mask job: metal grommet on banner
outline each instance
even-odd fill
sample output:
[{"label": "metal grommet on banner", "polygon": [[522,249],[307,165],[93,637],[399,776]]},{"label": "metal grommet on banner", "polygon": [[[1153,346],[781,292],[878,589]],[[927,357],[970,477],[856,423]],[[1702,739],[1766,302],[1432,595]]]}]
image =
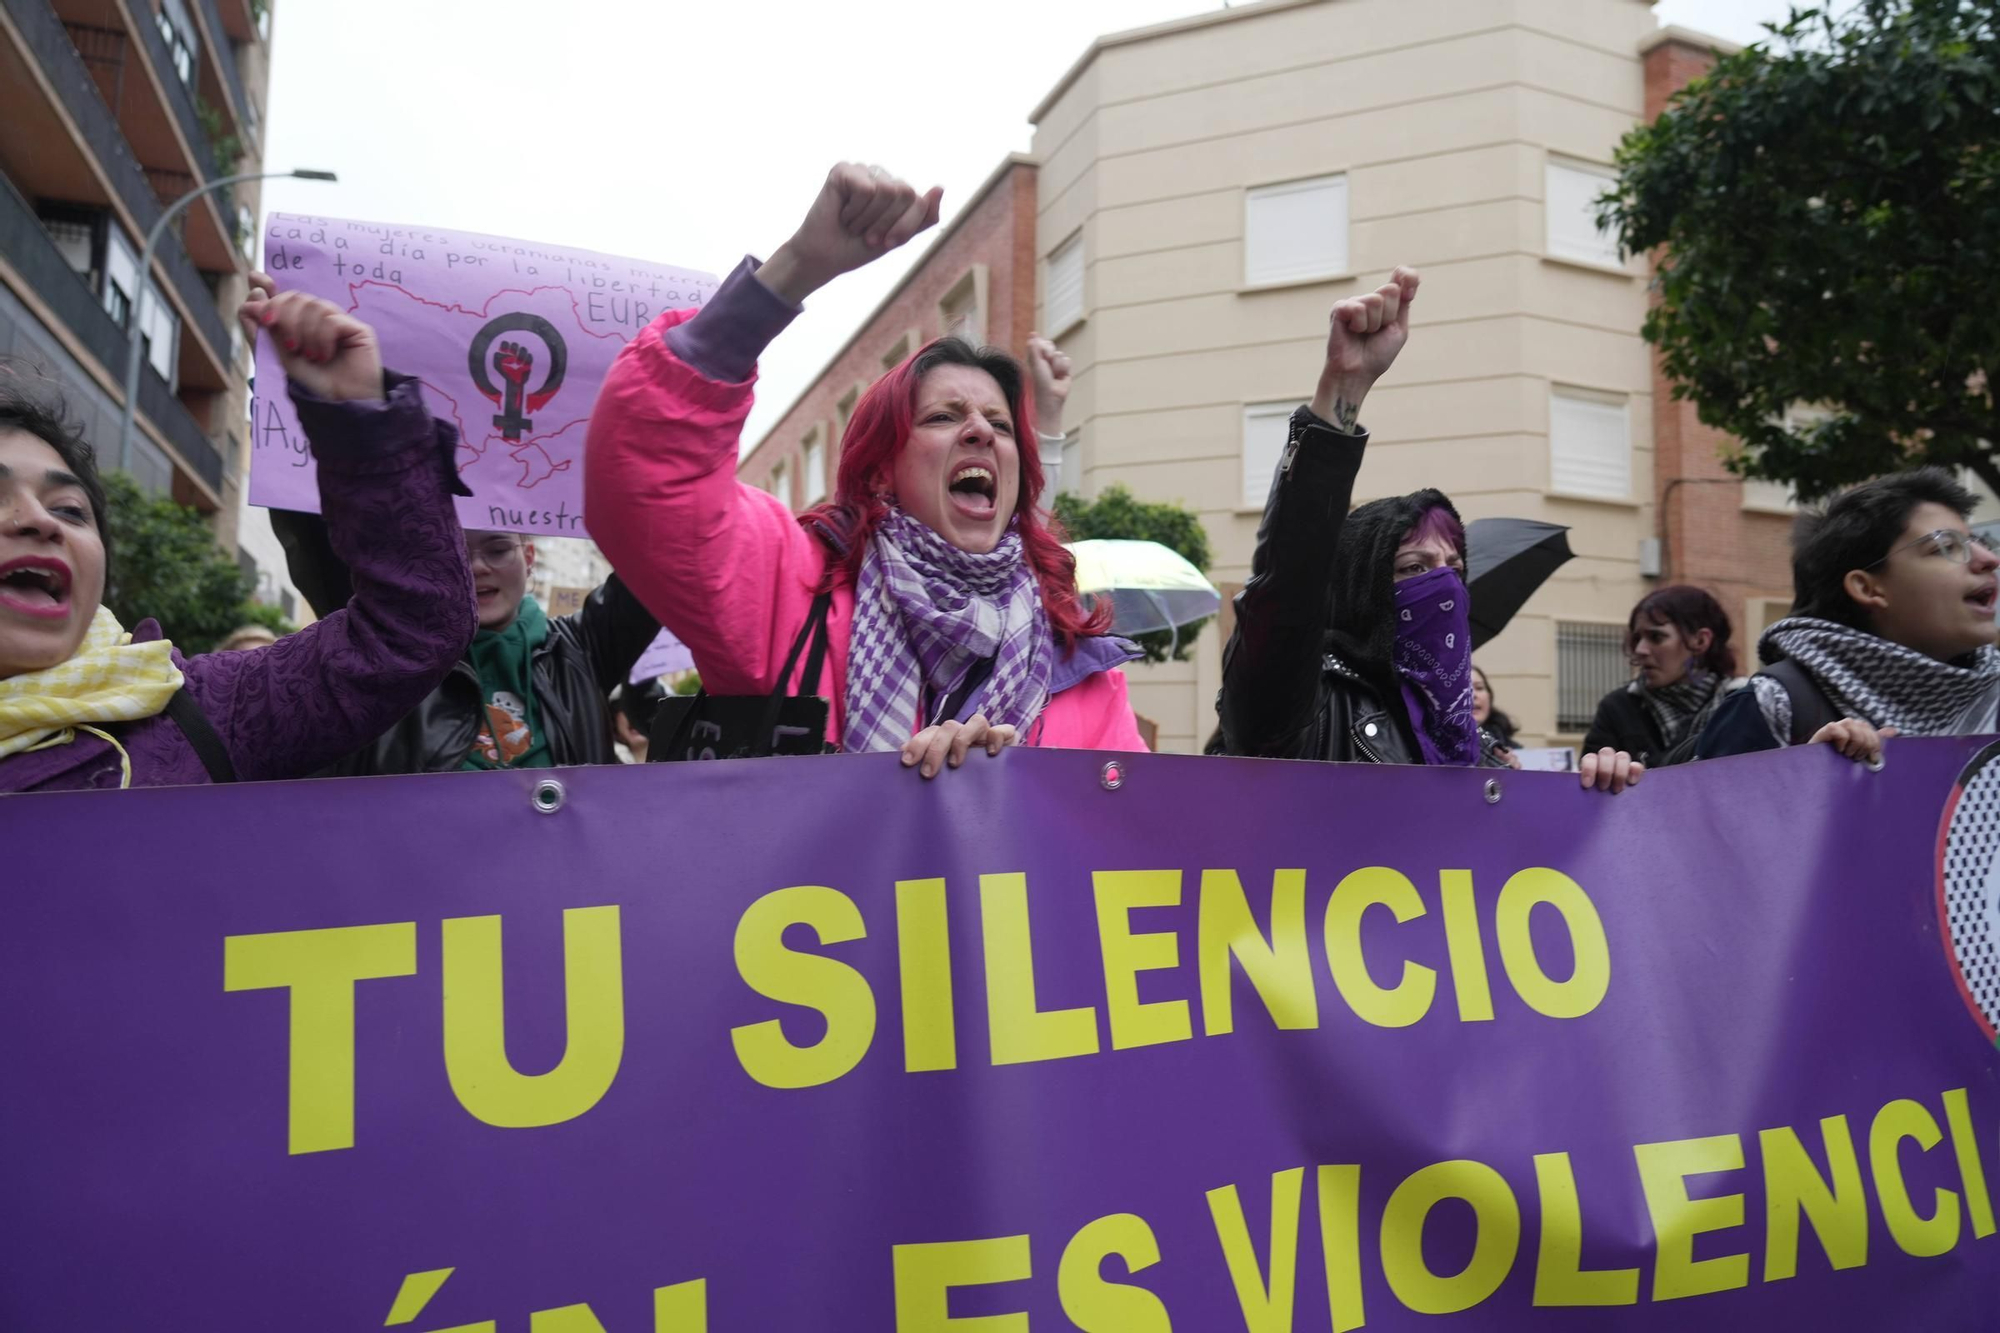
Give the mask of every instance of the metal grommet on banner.
[{"label": "metal grommet on banner", "polygon": [[1878,773],[1883,771],[1886,765],[1886,754],[1879,754],[1867,764],[1868,770],[1873,773]]},{"label": "metal grommet on banner", "polygon": [[1101,771],[1100,779],[1102,787],[1108,791],[1116,791],[1124,784],[1125,778],[1123,765],[1118,761],[1114,760],[1105,763]]},{"label": "metal grommet on banner", "polygon": [[1502,798],[1502,789],[1498,778],[1487,780],[1484,787],[1484,799],[1489,804],[1498,804]]},{"label": "metal grommet on banner", "polygon": [[531,802],[536,812],[544,814],[554,814],[565,804],[566,796],[564,785],[559,781],[552,779],[544,779],[536,784],[531,795]]}]

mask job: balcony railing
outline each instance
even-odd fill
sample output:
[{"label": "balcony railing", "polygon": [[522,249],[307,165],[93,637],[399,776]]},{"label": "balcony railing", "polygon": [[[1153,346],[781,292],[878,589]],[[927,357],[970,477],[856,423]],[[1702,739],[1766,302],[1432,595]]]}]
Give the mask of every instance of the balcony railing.
[{"label": "balcony railing", "polygon": [[[236,57],[237,43],[232,39],[225,26],[216,0],[199,0],[202,20],[206,27],[213,56],[224,75],[224,80],[235,108],[238,124],[247,127],[252,112]],[[219,170],[227,172],[233,164],[219,164]]]},{"label": "balcony railing", "polygon": [[[29,45],[31,57],[41,66],[120,199],[140,229],[138,241],[164,211],[93,76],[48,0],[0,0]],[[217,358],[227,365],[231,343],[227,324],[214,296],[177,235],[165,235],[156,251],[171,282],[191,311],[193,320]]]},{"label": "balcony railing", "polygon": [[[202,122],[197,107],[195,89],[182,81],[165,38],[161,33],[154,12],[145,0],[124,0],[124,6],[139,36],[139,43],[158,75],[175,118],[192,151],[198,175],[205,180],[234,171],[235,162],[217,162],[214,146]],[[215,192],[213,201],[225,223],[225,233],[233,232],[234,206],[229,189]]]},{"label": "balcony railing", "polygon": [[[30,206],[8,180],[0,176],[0,250],[38,296],[111,375],[123,371],[127,351],[126,331],[105,311],[88,282],[72,269]],[[138,410],[159,429],[190,469],[219,494],[223,484],[225,457],[159,375],[145,366],[140,376]],[[92,441],[104,459],[114,458],[117,441]]]}]

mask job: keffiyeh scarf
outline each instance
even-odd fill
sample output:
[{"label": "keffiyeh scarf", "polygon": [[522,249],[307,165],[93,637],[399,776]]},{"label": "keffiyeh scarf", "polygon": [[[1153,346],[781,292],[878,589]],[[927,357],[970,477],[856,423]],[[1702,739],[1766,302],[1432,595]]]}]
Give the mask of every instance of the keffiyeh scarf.
[{"label": "keffiyeh scarf", "polygon": [[[1958,735],[1972,706],[2000,691],[2000,650],[1990,644],[1954,661],[1942,661],[1873,634],[1834,622],[1808,617],[1790,617],[1770,626],[1759,641],[1760,658],[1767,663],[1789,658],[1805,669],[1843,716],[1864,718],[1877,728],[1893,726],[1903,735]],[[1761,711],[1774,735],[1786,742],[1791,735],[1791,702],[1780,682],[1760,675],[1753,678]]]},{"label": "keffiyeh scarf", "polygon": [[925,723],[925,699],[946,697],[982,659],[993,658],[993,669],[977,695],[988,721],[1026,729],[1046,702],[1055,650],[1035,573],[1026,560],[1019,532],[1012,525],[992,552],[980,555],[963,551],[899,509],[893,509],[873,534],[857,581],[845,692],[844,749],[851,753],[897,750]]},{"label": "keffiyeh scarf", "polygon": [[1714,673],[1691,668],[1682,679],[1667,686],[1649,688],[1640,680],[1634,680],[1628,687],[1658,726],[1664,739],[1664,750],[1671,751],[1697,724],[1703,725],[1723,696],[1722,678]]}]

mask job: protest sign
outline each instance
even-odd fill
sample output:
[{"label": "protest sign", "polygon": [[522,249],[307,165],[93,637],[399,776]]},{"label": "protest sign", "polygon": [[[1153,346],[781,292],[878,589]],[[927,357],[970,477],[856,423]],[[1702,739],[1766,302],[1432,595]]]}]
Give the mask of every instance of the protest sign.
[{"label": "protest sign", "polygon": [[[687,269],[567,247],[440,229],[275,213],[265,223],[265,264],[281,290],[302,290],[327,299],[376,328],[386,367],[419,378],[431,412],[459,430],[458,471],[473,494],[457,501],[464,527],[584,537],[582,451],[588,419],[605,374],[621,348],[662,312],[701,305],[717,286],[712,276]],[[258,505],[318,512],[315,470],[270,339],[257,339],[250,500]]]},{"label": "protest sign", "polygon": [[693,1330],[1149,1330],[1991,1328],[2000,1267],[1991,1189],[2000,1129],[2000,1060],[1993,1033],[2000,764],[1975,741],[1896,741],[1880,774],[1817,747],[1667,770],[1613,799],[1557,775],[1012,749],[924,783],[890,754],[14,797],[0,957],[0,1174],[7,1181],[0,1328],[688,1333]]}]

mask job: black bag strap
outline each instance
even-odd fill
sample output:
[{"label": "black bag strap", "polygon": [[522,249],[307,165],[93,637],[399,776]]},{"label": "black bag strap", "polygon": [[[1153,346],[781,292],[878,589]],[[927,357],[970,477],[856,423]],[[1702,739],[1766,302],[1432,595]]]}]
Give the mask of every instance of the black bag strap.
[{"label": "black bag strap", "polygon": [[832,593],[823,591],[814,600],[806,622],[796,637],[767,702],[754,756],[768,757],[790,680],[801,653],[809,641],[813,644],[807,675],[800,680],[800,690],[806,690],[808,677],[816,690],[820,665],[824,655]]},{"label": "black bag strap", "polygon": [[165,712],[181,731],[202,764],[213,784],[232,783],[238,780],[233,764],[219,735],[187,690],[183,688],[175,691],[166,704]]},{"label": "black bag strap", "polygon": [[[789,683],[800,656],[811,642],[811,649],[801,687],[808,680],[817,685],[827,646],[827,624],[832,598],[830,592],[822,592],[815,598],[805,623],[795,638],[767,701],[756,757],[769,756],[770,738],[776,728]],[[684,710],[664,751],[670,754],[679,752],[700,710],[699,702],[709,697],[704,687],[697,691],[694,703]]]},{"label": "black bag strap", "polygon": [[1808,743],[1821,728],[1830,723],[1841,720],[1841,715],[1808,672],[1791,659],[1783,659],[1764,668],[1760,674],[1779,682],[1788,695],[1791,705],[1791,732],[1789,743],[1795,745]]}]

